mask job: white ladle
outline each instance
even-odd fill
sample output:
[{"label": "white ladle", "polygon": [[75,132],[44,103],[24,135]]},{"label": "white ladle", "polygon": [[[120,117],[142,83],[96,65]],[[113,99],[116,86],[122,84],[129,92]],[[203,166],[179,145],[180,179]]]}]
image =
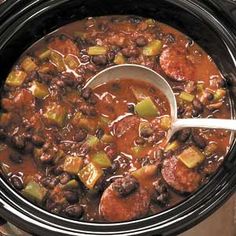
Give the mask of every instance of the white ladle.
[{"label": "white ladle", "polygon": [[89,80],[85,86],[86,87],[94,88],[109,81],[119,79],[132,79],[144,81],[148,82],[158,89],[164,93],[168,100],[170,105],[171,113],[172,120],[171,127],[168,132],[167,142],[174,133],[182,129],[187,128],[196,128],[219,129],[224,129],[229,130],[236,131],[236,120],[228,119],[199,118],[193,118],[179,119],[177,116],[177,106],[176,99],[172,90],[170,86],[167,82],[161,75],[150,69],[146,67],[140,65],[132,64],[122,64],[105,69],[97,74]]}]

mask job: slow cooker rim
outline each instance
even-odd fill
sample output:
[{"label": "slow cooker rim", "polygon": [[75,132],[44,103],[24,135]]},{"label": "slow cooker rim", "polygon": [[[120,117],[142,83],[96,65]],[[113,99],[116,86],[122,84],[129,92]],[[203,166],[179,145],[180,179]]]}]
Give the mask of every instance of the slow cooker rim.
[{"label": "slow cooker rim", "polygon": [[[122,225],[129,224],[133,222],[131,220],[130,222],[120,223],[116,223],[120,225],[118,226]],[[59,4],[69,1],[67,0],[63,0],[59,1],[61,2],[57,1],[58,3]],[[188,0],[183,2],[186,2],[184,3],[193,2]],[[103,225],[103,226],[107,224],[103,224],[99,223],[99,226]],[[209,183],[213,181],[213,179],[214,179],[217,177],[215,176],[216,177],[211,179],[211,181]],[[136,220],[135,223],[139,222],[139,220]],[[206,188],[207,185],[205,185],[203,189]],[[150,217],[148,217],[143,220],[146,220]],[[3,184],[2,182],[2,178],[1,180],[1,184]],[[165,212],[161,213],[159,214],[164,214]],[[169,209],[169,210],[173,210],[171,209],[173,208]],[[199,192],[202,190],[197,191]],[[176,205],[178,206],[181,204]],[[169,2],[171,1],[169,0],[168,0]],[[226,30],[226,28],[223,29]],[[231,175],[234,176],[234,175],[235,174]],[[234,181],[235,183],[236,181],[236,180]],[[110,223],[109,226],[111,225]],[[156,217],[155,215],[154,217]],[[4,202],[3,203],[4,205]],[[168,210],[167,211],[168,213]],[[87,226],[87,223],[86,224]]]}]

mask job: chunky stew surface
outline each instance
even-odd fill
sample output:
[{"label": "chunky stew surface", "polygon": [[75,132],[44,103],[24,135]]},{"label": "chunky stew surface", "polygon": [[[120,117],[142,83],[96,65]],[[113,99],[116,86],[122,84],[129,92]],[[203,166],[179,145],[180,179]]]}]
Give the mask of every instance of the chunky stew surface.
[{"label": "chunky stew surface", "polygon": [[209,177],[216,172],[223,161],[230,144],[230,133],[226,131],[201,129],[186,129],[177,133],[166,146],[165,142],[166,134],[171,124],[170,109],[167,99],[161,92],[144,81],[137,81],[133,78],[122,78],[103,84],[92,90],[84,87],[85,83],[98,72],[112,65],[131,63],[144,65],[162,74],[170,84],[176,95],[178,106],[178,116],[184,118],[197,117],[220,118],[231,118],[230,105],[225,82],[213,61],[194,41],[171,27],[156,21],[135,16],[106,16],[95,18],[88,18],[63,27],[39,41],[24,53],[13,68],[6,80],[1,96],[0,135],[1,144],[0,155],[2,172],[16,190],[29,200],[50,212],[70,218],[87,221],[106,222],[115,222],[131,220],[154,214],[175,205],[208,181]]}]

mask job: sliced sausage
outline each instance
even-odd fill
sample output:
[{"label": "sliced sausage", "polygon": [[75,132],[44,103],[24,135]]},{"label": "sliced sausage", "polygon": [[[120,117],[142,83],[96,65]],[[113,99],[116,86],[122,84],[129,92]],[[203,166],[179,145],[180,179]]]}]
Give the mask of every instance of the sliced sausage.
[{"label": "sliced sausage", "polygon": [[113,131],[114,133],[117,137],[121,137],[123,135],[132,128],[133,128],[138,125],[139,121],[139,118],[135,116],[127,116],[123,118],[115,123],[114,123],[113,127]]},{"label": "sliced sausage", "polygon": [[139,218],[146,215],[148,211],[150,202],[150,197],[148,193],[145,189],[140,186],[133,192],[128,195],[129,196],[124,197],[120,197],[117,193],[113,188],[111,184],[104,192],[101,198],[100,204],[99,207],[100,212],[104,219],[110,222],[114,222],[127,221]]},{"label": "sliced sausage", "polygon": [[163,51],[160,57],[160,65],[162,69],[165,73],[168,76],[172,79],[178,81],[184,81],[193,80],[194,72],[194,66],[192,62],[187,58],[188,54],[187,49],[183,48],[176,47],[173,46],[168,48]]},{"label": "sliced sausage", "polygon": [[201,178],[200,174],[198,173],[194,170],[188,168],[180,161],[174,156],[171,157],[164,160],[163,165],[161,172],[164,179],[167,183],[169,185],[174,189],[180,192],[185,193],[185,192],[189,193],[194,191],[198,188],[200,184]]}]

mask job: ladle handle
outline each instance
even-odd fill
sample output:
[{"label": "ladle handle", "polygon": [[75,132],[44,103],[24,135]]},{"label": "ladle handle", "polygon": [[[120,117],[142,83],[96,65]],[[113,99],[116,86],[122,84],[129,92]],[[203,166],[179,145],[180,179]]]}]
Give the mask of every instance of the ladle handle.
[{"label": "ladle handle", "polygon": [[224,119],[214,119],[208,118],[210,119],[193,118],[189,119],[178,119],[174,122],[173,127],[173,132],[175,132],[184,128],[201,128],[218,129],[222,129],[236,131],[236,120]]}]

